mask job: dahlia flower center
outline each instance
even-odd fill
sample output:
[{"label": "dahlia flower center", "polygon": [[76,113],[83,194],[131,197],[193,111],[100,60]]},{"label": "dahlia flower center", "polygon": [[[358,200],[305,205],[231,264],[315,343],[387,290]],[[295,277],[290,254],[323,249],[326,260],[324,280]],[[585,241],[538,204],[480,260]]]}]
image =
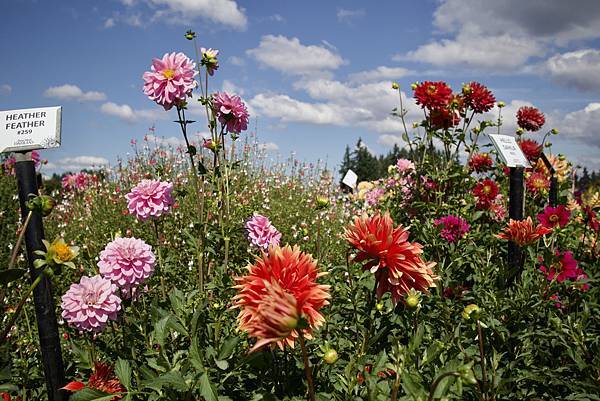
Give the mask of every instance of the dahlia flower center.
[{"label": "dahlia flower center", "polygon": [[163,76],[167,79],[171,79],[173,78],[175,74],[174,70],[170,69],[167,69],[162,72]]},{"label": "dahlia flower center", "polygon": [[72,252],[69,246],[65,244],[59,243],[54,246],[54,249],[57,256],[59,260],[64,261],[62,262],[69,261],[72,257]]},{"label": "dahlia flower center", "polygon": [[87,305],[94,305],[98,303],[99,295],[96,291],[90,290],[89,290],[84,293],[83,299],[84,301]]},{"label": "dahlia flower center", "polygon": [[550,216],[549,219],[552,223],[556,223],[559,219],[559,217],[555,214],[554,214]]},{"label": "dahlia flower center", "polygon": [[482,193],[486,194],[486,195],[490,193],[491,191],[491,187],[486,185],[482,189]]}]

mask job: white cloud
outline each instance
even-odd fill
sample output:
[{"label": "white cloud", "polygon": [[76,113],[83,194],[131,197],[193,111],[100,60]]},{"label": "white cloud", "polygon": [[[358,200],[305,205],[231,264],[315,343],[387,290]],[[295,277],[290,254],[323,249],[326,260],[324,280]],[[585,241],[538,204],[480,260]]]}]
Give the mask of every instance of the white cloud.
[{"label": "white cloud", "polygon": [[12,92],[12,86],[11,86],[7,84],[4,84],[0,85],[0,95],[10,95]]},{"label": "white cloud", "polygon": [[167,118],[167,113],[159,109],[153,110],[136,110],[126,104],[119,105],[113,102],[107,102],[102,105],[100,109],[102,113],[120,118],[122,120],[129,123],[134,123],[141,120],[162,120]]},{"label": "white cloud", "polygon": [[92,91],[85,92],[81,90],[78,86],[70,84],[66,84],[59,86],[51,87],[45,90],[44,95],[46,97],[53,98],[61,100],[72,100],[82,102],[102,101],[106,99],[106,95],[102,92]]},{"label": "white cloud", "polygon": [[357,9],[353,10],[349,9],[345,9],[341,8],[340,10],[339,8],[336,15],[339,22],[349,22],[356,18],[364,17],[366,13],[364,9]]},{"label": "white cloud", "polygon": [[600,103],[594,102],[589,104],[583,109],[568,113],[564,116],[554,115],[550,117],[550,123],[560,131],[562,136],[566,139],[575,139],[581,141],[585,144],[600,147]]},{"label": "white cloud", "polygon": [[402,146],[406,145],[400,134],[398,135],[384,134],[379,136],[377,142],[387,147],[392,147],[395,145]]},{"label": "white cloud", "polygon": [[345,63],[341,56],[324,47],[315,45],[305,45],[301,44],[298,38],[288,38],[284,36],[279,36],[267,35],[262,37],[258,47],[245,51],[248,55],[253,57],[261,66],[272,68],[284,73],[295,75],[312,74],[330,70],[336,69]]},{"label": "white cloud", "polygon": [[279,150],[279,146],[276,143],[272,142],[269,142],[265,143],[261,143],[257,145],[259,150],[263,150],[268,152],[271,151],[275,151]]},{"label": "white cloud", "polygon": [[594,49],[582,49],[553,56],[546,61],[545,66],[552,79],[558,83],[568,86],[573,86],[579,89],[584,90],[591,91],[600,89],[600,50]]},{"label": "white cloud", "polygon": [[115,19],[113,18],[109,18],[107,19],[106,19],[104,24],[104,28],[108,29],[114,27],[115,25]]},{"label": "white cloud", "polygon": [[414,74],[414,72],[410,70],[400,67],[392,67],[380,66],[372,70],[366,71],[350,74],[350,80],[353,82],[362,82],[384,80],[393,80],[401,78],[407,75]]},{"label": "white cloud", "polygon": [[235,56],[231,56],[228,58],[228,62],[233,65],[238,67],[241,66],[245,65],[245,62],[243,58],[241,57]]},{"label": "white cloud", "polygon": [[100,168],[108,166],[109,162],[107,158],[96,156],[82,156],[64,157],[56,161],[50,162],[45,166],[45,170],[59,173],[68,171],[75,172],[84,169],[89,169]]},{"label": "white cloud", "polygon": [[229,80],[225,79],[222,84],[222,91],[231,94],[236,94],[241,97],[244,93],[244,89],[239,87]]},{"label": "white cloud", "polygon": [[188,25],[199,19],[207,20],[240,30],[246,30],[248,21],[244,9],[240,8],[236,2],[232,0],[146,0],[145,2],[153,8],[157,8],[154,17],[154,21],[168,18],[171,23]]}]

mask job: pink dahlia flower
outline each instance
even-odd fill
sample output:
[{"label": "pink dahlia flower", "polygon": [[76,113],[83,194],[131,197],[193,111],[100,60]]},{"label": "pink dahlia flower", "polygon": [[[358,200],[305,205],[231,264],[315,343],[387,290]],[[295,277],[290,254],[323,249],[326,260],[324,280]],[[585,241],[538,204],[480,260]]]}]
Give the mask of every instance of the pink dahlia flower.
[{"label": "pink dahlia flower", "polygon": [[146,244],[143,240],[134,238],[117,238],[106,246],[100,254],[100,259],[98,263],[99,271],[102,276],[109,279],[119,287],[128,299],[131,297],[133,291],[153,274],[155,263],[155,256],[150,245]]},{"label": "pink dahlia flower", "polygon": [[235,95],[230,95],[224,92],[218,92],[213,95],[213,108],[220,123],[226,126],[227,132],[232,132],[239,133],[247,129],[247,126],[249,122],[249,114],[245,105],[239,96]]},{"label": "pink dahlia flower", "polygon": [[88,331],[99,332],[103,330],[109,320],[116,320],[117,314],[121,309],[121,299],[115,294],[116,286],[109,280],[97,275],[92,277],[83,276],[79,284],[73,283],[68,290],[62,297],[62,316],[68,324],[73,326],[82,331]]},{"label": "pink dahlia flower", "polygon": [[128,202],[127,206],[130,214],[136,215],[140,220],[145,221],[151,218],[157,218],[170,211],[170,207],[174,204],[174,200],[171,195],[173,188],[173,184],[168,182],[163,182],[155,180],[150,180],[144,179],[126,195]]},{"label": "pink dahlia flower", "polygon": [[412,173],[415,169],[415,167],[414,163],[410,160],[401,158],[397,160],[396,165],[398,172],[403,173],[409,174]]},{"label": "pink dahlia flower", "polygon": [[149,99],[154,101],[163,106],[165,110],[169,110],[175,105],[182,104],[196,86],[196,82],[194,78],[196,74],[195,63],[182,53],[174,53],[165,53],[162,59],[153,59],[151,70],[143,73],[144,87],[144,93]]},{"label": "pink dahlia flower", "polygon": [[556,225],[562,228],[568,224],[570,217],[570,213],[563,204],[556,207],[548,206],[544,208],[543,212],[537,215],[537,219],[543,227],[550,228],[554,228]]},{"label": "pink dahlia flower", "polygon": [[271,245],[279,246],[281,234],[272,224],[267,217],[257,214],[245,223],[245,227],[250,241],[253,245],[266,250]]},{"label": "pink dahlia flower", "polygon": [[465,234],[469,232],[470,226],[466,220],[460,217],[449,215],[444,217],[434,220],[434,224],[437,226],[441,226],[440,236],[444,239],[450,243],[456,243],[465,236]]},{"label": "pink dahlia flower", "polygon": [[561,253],[557,251],[558,262],[553,264],[548,269],[544,266],[540,266],[540,270],[546,275],[548,282],[556,278],[556,281],[560,283],[568,279],[577,279],[581,272],[581,269],[578,269],[578,262],[574,258],[572,252],[568,251]]}]

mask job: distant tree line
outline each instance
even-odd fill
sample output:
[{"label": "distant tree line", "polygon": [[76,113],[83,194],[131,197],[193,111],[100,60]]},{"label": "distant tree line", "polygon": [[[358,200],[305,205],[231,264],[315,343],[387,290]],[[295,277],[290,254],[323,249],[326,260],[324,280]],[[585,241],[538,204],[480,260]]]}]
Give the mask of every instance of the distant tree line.
[{"label": "distant tree line", "polygon": [[600,188],[600,172],[593,171],[590,173],[586,167],[584,167],[580,177],[578,174],[576,177],[576,186],[579,190],[584,191],[591,187],[596,188]]}]

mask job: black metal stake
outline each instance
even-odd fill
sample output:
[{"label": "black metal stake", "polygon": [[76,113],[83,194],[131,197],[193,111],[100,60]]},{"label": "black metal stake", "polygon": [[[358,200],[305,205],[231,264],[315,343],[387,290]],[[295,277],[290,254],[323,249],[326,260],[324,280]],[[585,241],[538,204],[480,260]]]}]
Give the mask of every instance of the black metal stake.
[{"label": "black metal stake", "polygon": [[[67,401],[67,392],[59,389],[65,385],[64,368],[61,351],[59,334],[51,283],[48,277],[44,276],[34,290],[33,294],[43,367],[49,401]],[[38,185],[34,163],[31,158],[31,153],[16,153],[16,163],[15,167],[22,219],[26,219],[28,212],[26,205],[30,195],[38,195]],[[38,212],[33,212],[25,233],[25,239],[28,264],[32,283],[42,272],[33,266],[33,262],[38,256],[33,253],[37,250],[44,250],[45,248],[42,242],[44,235],[42,217]]]},{"label": "black metal stake", "polygon": [[[510,167],[510,173],[509,196],[509,218],[515,220],[523,220],[524,212],[524,167]],[[515,243],[511,241],[508,244],[508,259],[509,271],[506,280],[506,288],[511,284],[522,269],[524,259],[522,249]]]}]

